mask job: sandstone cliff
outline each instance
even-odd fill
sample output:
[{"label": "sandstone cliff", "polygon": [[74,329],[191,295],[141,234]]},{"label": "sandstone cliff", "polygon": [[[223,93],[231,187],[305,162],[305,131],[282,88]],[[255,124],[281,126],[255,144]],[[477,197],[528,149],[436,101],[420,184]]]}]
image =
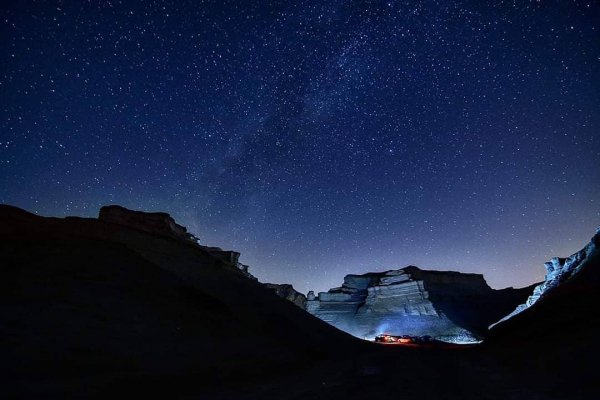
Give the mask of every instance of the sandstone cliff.
[{"label": "sandstone cliff", "polygon": [[449,271],[426,271],[413,266],[381,273],[369,273],[361,275],[347,275],[342,286],[315,295],[309,292],[306,309],[310,313],[335,326],[358,337],[370,339],[379,334],[432,336],[438,339],[453,342],[476,342],[484,335],[489,322],[503,315],[527,296],[527,289],[505,289],[500,291],[491,289],[480,274],[468,274]]}]

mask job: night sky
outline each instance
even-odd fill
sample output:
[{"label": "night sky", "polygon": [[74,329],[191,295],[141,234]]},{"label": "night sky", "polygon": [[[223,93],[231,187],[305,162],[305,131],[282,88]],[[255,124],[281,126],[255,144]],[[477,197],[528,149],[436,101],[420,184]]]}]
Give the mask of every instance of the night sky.
[{"label": "night sky", "polygon": [[291,283],[302,292],[339,286],[345,274],[393,269],[412,264],[425,268],[483,273],[492,287],[523,286],[543,279],[543,262],[554,256],[568,256],[586,244],[600,222],[600,5],[592,1],[240,1],[177,1],[169,2],[72,1],[50,2],[17,1],[0,6],[0,201],[50,216],[77,215],[95,217],[101,205],[116,204],[147,211],[166,211],[200,238],[201,243],[241,251],[241,259],[261,281]]}]

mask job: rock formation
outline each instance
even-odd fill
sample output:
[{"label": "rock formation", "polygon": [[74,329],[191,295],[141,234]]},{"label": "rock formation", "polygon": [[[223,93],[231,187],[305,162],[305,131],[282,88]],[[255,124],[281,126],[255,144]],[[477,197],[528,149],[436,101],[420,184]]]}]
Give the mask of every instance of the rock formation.
[{"label": "rock formation", "polygon": [[249,272],[249,266],[239,263],[240,252],[225,250],[218,247],[203,246],[198,243],[198,238],[187,231],[185,227],[178,224],[175,221],[168,213],[160,212],[146,212],[131,210],[121,206],[115,205],[103,206],[100,210],[98,219],[101,221],[116,224],[141,231],[153,235],[160,236],[194,244],[205,252],[224,263],[235,267],[246,276],[254,280],[258,280]]},{"label": "rock formation", "polygon": [[[535,287],[532,293],[523,304],[518,305],[516,309],[508,315],[490,326],[490,328],[510,319],[528,309],[541,300],[559,291],[561,287],[569,286],[573,281],[581,272],[585,268],[592,268],[593,263],[598,263],[600,249],[600,226],[591,240],[584,248],[567,258],[554,257],[548,262],[544,264],[546,271],[545,281]],[[582,282],[586,288],[592,285],[598,285],[598,273],[594,274],[588,272],[585,282]]]},{"label": "rock formation", "polygon": [[480,274],[469,274],[447,271],[426,271],[413,266],[380,273],[369,273],[361,275],[347,275],[342,286],[319,294],[315,297],[313,293],[309,293],[306,309],[310,313],[335,326],[360,338],[372,338],[379,334],[430,336],[450,342],[474,342],[483,336],[490,321],[502,315],[526,296],[527,291],[511,289],[495,290],[491,289]]},{"label": "rock formation", "polygon": [[264,286],[271,289],[275,291],[277,295],[293,303],[304,310],[306,307],[306,298],[303,294],[298,292],[294,289],[292,285],[288,284],[280,284],[264,283]]},{"label": "rock formation", "polygon": [[169,237],[180,240],[197,242],[197,239],[192,235],[188,233],[186,228],[176,223],[169,214],[161,212],[145,212],[130,210],[121,206],[115,205],[101,207],[98,219],[105,222],[114,223],[143,231],[150,234]]},{"label": "rock formation", "polygon": [[[190,242],[120,224],[89,218],[44,218],[10,206],[0,205],[0,345],[3,398],[118,398],[299,399],[316,398],[337,399],[402,397],[408,399],[438,398],[459,399],[590,399],[597,393],[597,356],[600,352],[600,307],[599,271],[600,259],[598,237],[589,248],[575,275],[546,294],[530,308],[494,328],[483,344],[472,349],[381,346],[357,340],[274,295],[270,289],[240,273],[244,267],[234,266]],[[365,292],[365,304],[371,294],[414,281],[422,295],[411,297],[407,309],[430,314],[429,301],[438,316],[453,314],[439,309],[434,281],[461,281],[450,274],[410,269],[348,278],[339,293]],[[498,305],[514,297],[514,290],[491,291]],[[490,300],[477,308],[485,314],[495,314]],[[309,292],[307,302],[318,302],[318,297]],[[374,305],[386,303],[372,298]]]},{"label": "rock formation", "polygon": [[[184,393],[194,398],[240,398],[246,396],[215,396],[210,387],[238,379],[254,380],[256,373],[269,377],[270,371],[283,371],[291,365],[311,365],[316,355],[334,354],[336,359],[350,349],[360,349],[365,344],[344,334],[276,296],[261,284],[244,276],[242,270],[187,240],[166,213],[134,213],[120,208],[116,214],[102,212],[102,218],[48,218],[37,216],[15,207],[0,205],[0,298],[0,366],[3,398],[61,398],[180,397]],[[186,378],[196,394],[180,391]]]},{"label": "rock formation", "polygon": [[[598,354],[600,354],[600,306],[600,232],[597,232],[590,242],[580,251],[565,259],[556,258],[546,264],[547,274],[545,282],[538,286],[531,297],[510,316],[491,326],[482,349],[495,356],[499,364],[510,365],[518,364],[528,382],[537,374],[544,377],[546,398],[590,399],[597,397],[598,379]],[[553,377],[547,376],[554,371],[559,371]],[[561,382],[561,375],[568,377]],[[515,351],[510,349],[518,349],[518,356]],[[576,385],[569,381],[576,380]]]}]

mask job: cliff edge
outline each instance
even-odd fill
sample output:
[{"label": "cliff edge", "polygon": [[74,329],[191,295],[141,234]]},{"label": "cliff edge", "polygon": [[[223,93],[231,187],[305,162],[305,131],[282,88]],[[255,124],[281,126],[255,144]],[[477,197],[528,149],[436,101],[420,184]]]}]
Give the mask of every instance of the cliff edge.
[{"label": "cliff edge", "polygon": [[347,275],[342,286],[317,295],[309,293],[306,307],[308,312],[341,329],[358,337],[370,339],[381,333],[397,335],[431,336],[440,340],[459,343],[477,342],[484,336],[489,323],[506,314],[527,296],[529,289],[511,289],[495,290],[489,287],[482,275],[462,273],[451,271],[435,271],[423,270],[413,265],[404,268],[380,273],[368,273],[361,275]]}]

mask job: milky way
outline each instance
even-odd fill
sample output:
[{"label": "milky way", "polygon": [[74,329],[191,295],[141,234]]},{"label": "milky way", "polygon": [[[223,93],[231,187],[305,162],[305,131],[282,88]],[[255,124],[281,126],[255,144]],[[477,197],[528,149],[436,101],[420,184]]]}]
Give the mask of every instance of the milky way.
[{"label": "milky way", "polygon": [[590,1],[309,1],[39,2],[16,2],[2,6],[0,63],[0,200],[41,214],[95,216],[101,205],[117,203],[133,209],[168,212],[206,243],[240,251],[242,260],[261,281],[293,283],[300,291],[323,290],[340,284],[344,274],[386,270],[413,264],[424,268],[483,273],[492,287],[522,286],[544,278],[543,262],[553,256],[566,256],[582,247],[600,223],[600,65],[599,4]]}]

